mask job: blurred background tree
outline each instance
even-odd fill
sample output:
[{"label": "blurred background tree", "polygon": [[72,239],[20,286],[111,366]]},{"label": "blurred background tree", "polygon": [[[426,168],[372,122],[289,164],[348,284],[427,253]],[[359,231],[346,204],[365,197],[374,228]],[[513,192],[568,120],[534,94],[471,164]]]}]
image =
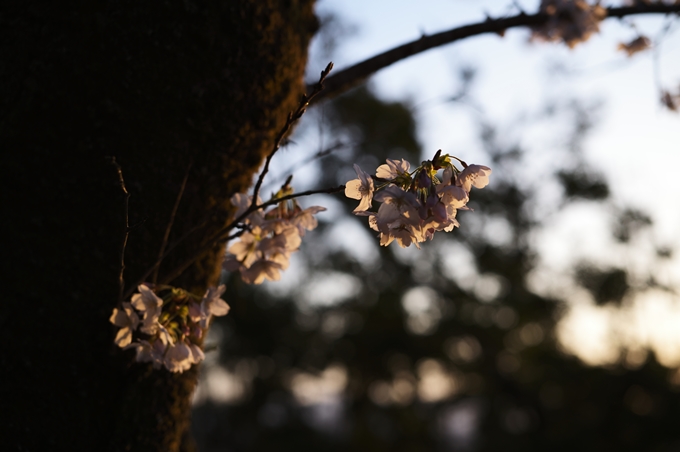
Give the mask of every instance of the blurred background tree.
[{"label": "blurred background tree", "polygon": [[[363,218],[350,215],[357,201],[323,196],[308,202],[332,207],[319,228],[311,233],[284,281],[260,286],[245,286],[236,275],[224,275],[233,309],[228,317],[217,319],[211,339],[218,348],[208,359],[195,401],[193,429],[201,451],[331,450],[384,451],[671,450],[680,449],[678,375],[645,351],[622,347],[613,363],[593,368],[565,351],[555,326],[565,311],[568,292],[550,294],[533,284],[540,258],[534,238],[547,220],[576,205],[588,204],[613,212],[610,239],[628,246],[653,223],[650,215],[612,200],[606,179],[584,158],[581,145],[597,122],[597,106],[568,98],[524,125],[566,129],[563,148],[554,151],[555,170],[539,179],[525,176],[532,156],[501,127],[477,118],[478,146],[489,159],[477,162],[493,167],[492,185],[472,193],[470,206],[476,210],[459,214],[461,227],[424,244],[422,249],[381,248]],[[327,147],[315,155],[320,158],[313,171],[319,186],[333,186],[353,178],[352,162],[369,171],[388,158],[405,158],[414,164],[432,156],[437,149],[421,149],[411,103],[381,100],[368,85],[333,100],[315,112]],[[598,305],[620,304],[655,285],[651,279],[634,284],[625,263],[611,268],[583,261],[570,270],[571,282],[566,291],[587,291]],[[461,87],[474,83],[474,70],[461,71]],[[463,90],[455,99],[475,104]],[[654,262],[669,257],[652,253]],[[316,126],[307,118],[307,132]]]}]

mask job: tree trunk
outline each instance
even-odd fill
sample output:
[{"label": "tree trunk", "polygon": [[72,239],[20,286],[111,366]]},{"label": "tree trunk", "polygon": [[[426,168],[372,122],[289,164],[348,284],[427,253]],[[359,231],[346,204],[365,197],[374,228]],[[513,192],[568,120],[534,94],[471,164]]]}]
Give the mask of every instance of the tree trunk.
[{"label": "tree trunk", "polygon": [[[208,221],[164,261],[159,272],[161,280],[229,219],[231,194],[245,191],[276,133],[299,100],[309,40],[317,27],[312,0],[259,0],[183,2],[36,2],[27,0],[7,2],[0,8],[1,51],[0,66],[0,132],[5,188],[2,192],[3,220],[8,230],[3,247],[3,277],[9,298],[2,303],[0,318],[3,344],[3,412],[11,417],[2,429],[9,429],[7,450],[145,450],[174,451],[191,447],[181,439],[188,433],[191,394],[196,382],[196,369],[178,375],[133,362],[133,353],[113,346],[114,327],[107,321],[118,301],[122,249],[128,213],[130,227],[125,256],[125,281],[128,289],[156,259],[184,176],[189,174],[169,243],[195,226]],[[172,282],[198,294],[217,281],[222,248],[218,245]],[[115,156],[130,194],[127,211],[117,169],[106,157]]]}]

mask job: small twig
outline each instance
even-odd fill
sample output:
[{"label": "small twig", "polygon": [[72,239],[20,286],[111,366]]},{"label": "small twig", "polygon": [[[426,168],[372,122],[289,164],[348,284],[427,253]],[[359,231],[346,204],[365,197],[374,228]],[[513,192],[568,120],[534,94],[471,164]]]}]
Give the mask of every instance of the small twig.
[{"label": "small twig", "polygon": [[310,95],[303,95],[303,96],[296,110],[288,115],[287,120],[277,136],[272,149],[266,158],[264,167],[258,178],[253,191],[251,207],[255,205],[264,179],[268,172],[270,163],[273,157],[280,148],[282,140],[287,134],[291,127],[305,112],[309,104],[324,88],[324,82],[330,73],[333,67],[333,63],[331,61],[321,73],[319,80],[313,87]]},{"label": "small twig", "polygon": [[266,208],[284,201],[314,194],[330,194],[344,191],[345,185],[332,188],[313,190],[287,195],[279,198],[273,198],[266,202],[256,205],[250,207],[230,223],[215,234],[188,259],[168,274],[160,283],[167,284],[177,277],[200,257],[204,253],[221,243],[224,243],[241,235],[245,230],[239,232],[225,237],[224,235],[234,228],[249,215],[258,210]]},{"label": "small twig", "polygon": [[124,299],[129,298],[134,292],[139,285],[147,281],[147,279],[160,265],[163,260],[180,244],[192,234],[205,226],[208,222],[207,216],[206,219],[186,232],[174,242],[168,246],[164,254],[158,258],[154,264],[140,277],[136,283],[127,290],[124,296]]},{"label": "small twig", "polygon": [[[253,212],[257,210],[279,202],[280,200],[272,200],[257,206],[258,195],[265,177],[269,169],[269,165],[273,157],[280,148],[283,140],[293,124],[304,114],[310,101],[320,93],[324,88],[323,84],[333,67],[334,63],[330,62],[320,75],[319,82],[314,86],[310,95],[304,95],[297,109],[289,114],[285,124],[278,133],[272,149],[266,158],[264,167],[256,182],[250,207],[238,217],[211,237],[200,250],[164,278],[165,283],[175,278],[205,252],[222,241],[227,241],[222,236]],[[162,261],[177,245],[183,241],[192,233],[206,225],[208,221],[207,217],[206,220],[189,231],[172,244],[142,276],[136,285],[129,289],[125,296],[130,296],[134,291],[136,286],[144,282],[152,273],[156,272]],[[319,190],[297,194],[293,197],[303,196],[315,193],[331,193],[335,191]],[[291,200],[292,197],[284,197]]]},{"label": "small twig", "polygon": [[193,162],[190,162],[188,166],[173,207],[169,221],[167,225],[158,256],[158,264],[154,266],[155,268],[152,278],[152,283],[155,284],[158,278],[158,274],[167,244],[174,222],[179,205],[182,198]]},{"label": "small twig", "polygon": [[[314,154],[308,157],[289,166],[286,170],[280,173],[287,176],[286,177],[296,171],[317,160],[327,156],[340,149],[354,145],[355,144],[347,144],[340,141],[325,149],[321,150]],[[268,182],[267,187],[271,185],[276,184],[283,178],[281,176],[273,181]]]},{"label": "small twig", "polygon": [[115,167],[118,177],[118,182],[124,195],[123,211],[125,223],[125,231],[121,249],[120,261],[119,284],[119,304],[124,299],[123,295],[125,286],[124,276],[125,264],[125,253],[130,229],[129,224],[129,213],[128,209],[129,193],[127,190],[123,176],[121,167],[116,160],[114,155],[110,157],[108,157],[109,163]]}]

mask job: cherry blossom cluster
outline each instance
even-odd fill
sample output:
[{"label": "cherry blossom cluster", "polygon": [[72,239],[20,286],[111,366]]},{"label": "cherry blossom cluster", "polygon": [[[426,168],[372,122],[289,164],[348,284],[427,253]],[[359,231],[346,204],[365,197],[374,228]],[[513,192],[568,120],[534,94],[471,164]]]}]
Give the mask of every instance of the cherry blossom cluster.
[{"label": "cherry blossom cluster", "polygon": [[571,48],[582,42],[588,40],[591,35],[598,32],[600,22],[606,18],[607,12],[598,2],[591,4],[584,0],[541,0],[540,11],[550,17],[547,22],[540,26],[534,27],[532,31],[532,38],[552,42],[563,41]]},{"label": "cherry blossom cluster", "polygon": [[[386,163],[378,167],[374,177],[362,171],[358,165],[354,165],[358,178],[347,182],[344,194],[349,198],[361,201],[354,211],[355,215],[367,216],[371,228],[380,233],[380,244],[385,247],[395,240],[402,247],[409,247],[412,243],[419,248],[419,243],[432,238],[436,230],[448,232],[459,226],[456,216],[458,210],[471,210],[466,206],[472,187],[482,188],[488,185],[491,169],[481,165],[468,165],[458,158],[442,154],[440,149],[432,160],[425,161],[412,172],[410,163],[403,159],[399,160],[387,159]],[[381,202],[380,206],[376,212],[370,211],[373,201]],[[457,160],[463,167],[462,171],[453,164],[453,160]],[[437,175],[441,170],[441,180]]]},{"label": "cherry blossom cluster", "polygon": [[212,317],[227,315],[230,306],[220,298],[225,290],[224,284],[214,288],[209,288],[202,299],[181,289],[168,286],[154,286],[146,282],[138,286],[138,293],[134,294],[129,302],[123,302],[121,308],[114,308],[109,322],[120,328],[114,340],[115,344],[124,349],[135,349],[137,362],[151,362],[156,369],[164,367],[171,372],[183,372],[204,359],[204,354],[201,346],[203,337]]},{"label": "cherry blossom cluster", "polygon": [[[306,232],[317,227],[318,223],[314,215],[326,209],[317,205],[303,210],[295,199],[288,199],[278,203],[267,211],[259,209],[248,215],[243,222],[243,232],[227,251],[223,266],[226,271],[239,271],[242,281],[251,284],[260,284],[266,279],[274,281],[280,279],[280,271],[288,268],[291,254],[299,249],[301,239]],[[243,194],[237,194],[232,197],[232,204],[237,207],[236,217],[242,215],[252,205],[252,198]],[[272,198],[276,199],[293,194],[293,190],[287,182]],[[257,205],[262,205],[261,200],[257,199]]]}]

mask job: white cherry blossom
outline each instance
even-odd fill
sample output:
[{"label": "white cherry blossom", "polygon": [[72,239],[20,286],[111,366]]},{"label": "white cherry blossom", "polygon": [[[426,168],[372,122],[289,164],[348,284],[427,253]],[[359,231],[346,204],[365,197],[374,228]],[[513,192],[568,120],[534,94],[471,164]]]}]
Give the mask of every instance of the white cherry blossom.
[{"label": "white cherry blossom", "polygon": [[448,208],[449,206],[455,209],[459,209],[465,206],[469,200],[469,194],[461,187],[453,185],[447,185],[441,184],[436,187],[436,191],[440,196],[441,202]]},{"label": "white cherry blossom", "polygon": [[255,261],[257,260],[258,239],[261,229],[255,225],[252,230],[253,232],[246,231],[240,236],[238,241],[231,246],[228,251],[240,265],[242,265],[247,268]]},{"label": "white cherry blossom", "polygon": [[241,277],[244,282],[251,284],[261,284],[266,279],[274,281],[278,281],[280,278],[280,271],[282,270],[282,266],[277,262],[264,259],[260,259],[254,263],[247,269],[241,269]]},{"label": "white cherry blossom", "polygon": [[387,163],[379,166],[376,171],[376,177],[384,179],[392,180],[397,178],[400,174],[408,173],[410,169],[410,163],[404,159],[399,160],[387,159],[386,161]]},{"label": "white cherry blossom", "polygon": [[212,287],[208,288],[202,299],[201,305],[205,306],[204,311],[212,315],[219,316],[224,316],[229,312],[230,308],[228,304],[220,296],[226,291],[226,287],[223,283],[216,288]]},{"label": "white cherry blossom", "polygon": [[373,179],[356,164],[354,164],[355,173],[357,173],[358,179],[351,180],[346,183],[345,194],[348,198],[360,200],[360,204],[354,209],[354,212],[365,211],[370,209],[373,197],[374,187]]},{"label": "white cherry blossom", "polygon": [[124,347],[127,349],[133,348],[136,352],[135,360],[138,362],[151,362],[154,368],[159,369],[163,364],[163,360],[166,346],[161,340],[156,340],[153,344],[145,340],[141,340]]},{"label": "white cherry blossom", "polygon": [[489,177],[492,171],[489,167],[473,164],[466,167],[456,178],[456,185],[460,186],[469,194],[472,186],[479,189],[486,187],[489,182]]},{"label": "white cherry blossom", "polygon": [[168,347],[164,357],[164,366],[171,372],[175,373],[182,372],[189,369],[194,362],[194,357],[191,348],[183,341],[182,341]]},{"label": "white cherry blossom", "polygon": [[299,232],[299,236],[302,237],[304,236],[306,232],[315,229],[318,225],[318,221],[314,215],[318,213],[326,210],[326,208],[319,206],[312,206],[295,214],[291,219],[291,223],[297,227]]},{"label": "white cherry blossom", "polygon": [[133,295],[131,299],[131,304],[139,311],[144,313],[143,324],[140,329],[143,333],[154,335],[157,330],[158,319],[162,311],[163,300],[155,294],[153,290],[146,284],[140,284],[138,287],[139,293]]},{"label": "white cherry blossom", "polygon": [[122,348],[130,344],[132,340],[132,333],[136,330],[139,323],[139,318],[129,302],[122,302],[123,309],[114,308],[113,312],[109,320],[111,323],[120,328],[114,340],[115,344]]}]

